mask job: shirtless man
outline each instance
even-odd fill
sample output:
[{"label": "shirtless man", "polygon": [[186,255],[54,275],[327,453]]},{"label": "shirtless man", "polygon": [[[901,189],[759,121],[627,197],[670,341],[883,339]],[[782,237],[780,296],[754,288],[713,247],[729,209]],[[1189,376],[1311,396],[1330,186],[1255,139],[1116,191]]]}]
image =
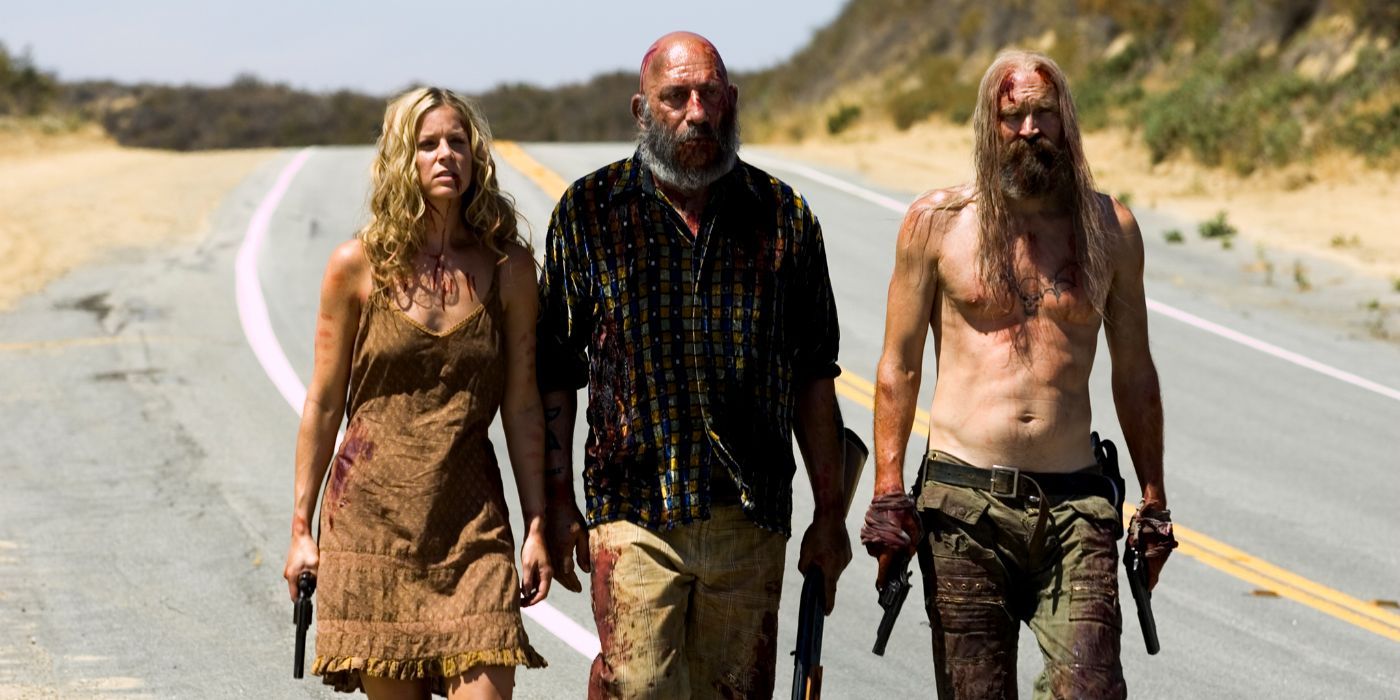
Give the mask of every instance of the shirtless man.
[{"label": "shirtless man", "polygon": [[[1141,232],[1126,206],[1094,190],[1064,74],[1047,56],[1010,51],[998,57],[982,78],[974,118],[976,183],[927,193],[911,205],[900,229],[889,297],[875,408],[876,487],[861,540],[880,561],[877,586],[894,574],[891,563],[918,551],[931,627],[940,698],[1015,698],[1017,637],[1021,620],[1029,623],[1044,654],[1045,668],[1035,683],[1035,697],[1112,698],[1126,696],[1119,658],[1121,619],[1117,586],[1118,493],[1094,457],[1088,384],[1101,326],[1106,330],[1118,418],[1142,489],[1140,515],[1164,534],[1147,542],[1153,584],[1172,546],[1162,466],[1162,411],[1157,374],[1148,347]],[[930,450],[921,469],[917,503],[906,495],[902,467],[916,406],[927,329],[932,329],[938,371],[931,413]]]}]

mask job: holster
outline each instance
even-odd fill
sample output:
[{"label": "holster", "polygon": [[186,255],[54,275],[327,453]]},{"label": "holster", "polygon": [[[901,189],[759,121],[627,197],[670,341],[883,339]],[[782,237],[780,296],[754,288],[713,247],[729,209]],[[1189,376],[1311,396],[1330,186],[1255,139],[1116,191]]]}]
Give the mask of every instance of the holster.
[{"label": "holster", "polygon": [[1119,468],[1116,446],[1109,440],[1099,438],[1098,432],[1091,432],[1091,440],[1094,457],[1096,462],[1102,471],[1103,476],[1111,482],[1116,497],[1113,504],[1118,515],[1115,528],[1115,537],[1120,538],[1124,536],[1125,532],[1122,521],[1126,489],[1126,485]]}]

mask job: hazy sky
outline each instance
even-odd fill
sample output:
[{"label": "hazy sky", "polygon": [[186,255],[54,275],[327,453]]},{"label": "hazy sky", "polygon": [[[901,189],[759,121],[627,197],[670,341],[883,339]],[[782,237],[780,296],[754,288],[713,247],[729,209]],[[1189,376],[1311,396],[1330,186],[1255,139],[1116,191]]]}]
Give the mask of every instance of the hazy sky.
[{"label": "hazy sky", "polygon": [[707,3],[621,0],[462,0],[434,3],[410,12],[394,8],[408,3],[308,0],[242,0],[205,3],[185,0],[138,0],[127,2],[60,0],[5,1],[0,14],[0,39],[12,54],[29,49],[35,64],[65,80],[109,78],[125,82],[223,84],[248,71],[268,80],[319,90],[347,87],[381,95],[422,81],[475,92],[509,80],[551,85],[582,80],[601,72],[619,69],[636,70],[644,50],[658,35],[679,28],[703,33],[717,45],[732,70],[771,66],[805,44],[813,32],[834,18],[846,0],[711,0]]}]

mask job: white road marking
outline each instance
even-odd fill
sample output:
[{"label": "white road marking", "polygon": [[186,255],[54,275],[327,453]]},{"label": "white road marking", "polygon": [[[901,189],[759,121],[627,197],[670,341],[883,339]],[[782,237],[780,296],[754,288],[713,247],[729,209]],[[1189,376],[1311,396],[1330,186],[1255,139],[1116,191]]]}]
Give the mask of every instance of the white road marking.
[{"label": "white road marking", "polygon": [[[305,402],[306,388],[294,371],[271,326],[264,296],[261,289],[257,268],[258,257],[267,236],[272,216],[296,175],[310,157],[313,149],[308,148],[301,151],[284,167],[274,184],[259,204],[251,218],[235,262],[235,293],[240,320],[247,340],[263,370],[292,409],[300,416]],[[545,601],[521,610],[526,615],[585,657],[591,659],[599,653],[600,641],[595,635]]]},{"label": "white road marking", "polygon": [[1147,299],[1148,309],[1182,322],[1294,364],[1395,400],[1400,401],[1400,390],[1385,386],[1247,335],[1154,300]]},{"label": "white road marking", "polygon": [[[1296,365],[1394,400],[1400,401],[1400,390],[1383,385],[1212,322],[1166,304],[1149,298],[1146,305],[1149,310]],[[902,215],[907,209],[908,205],[888,196],[848,182],[808,167],[770,156],[754,156],[750,153],[745,155],[746,160],[761,167],[784,170],[821,183],[865,200]]]},{"label": "white road marking", "polygon": [[758,166],[786,170],[871,202],[901,215],[906,211],[908,204],[872,190],[848,182],[809,167],[777,158],[746,153],[743,159]]}]

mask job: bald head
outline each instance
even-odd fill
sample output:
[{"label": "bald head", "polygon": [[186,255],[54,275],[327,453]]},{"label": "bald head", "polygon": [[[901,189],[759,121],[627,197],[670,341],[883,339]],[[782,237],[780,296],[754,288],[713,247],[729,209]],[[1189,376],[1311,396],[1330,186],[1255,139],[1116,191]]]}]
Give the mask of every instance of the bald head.
[{"label": "bald head", "polygon": [[650,84],[654,83],[670,66],[681,64],[693,64],[697,62],[711,63],[726,83],[728,79],[727,70],[717,49],[708,39],[695,33],[684,31],[670,32],[656,40],[647,50],[642,60],[640,71],[640,92],[646,93]]},{"label": "bald head", "polygon": [[726,68],[715,46],[702,36],[688,32],[673,32],[662,37],[651,45],[642,61],[640,90],[631,100],[632,112],[639,128],[639,153],[658,181],[686,192],[699,193],[731,169],[736,161],[739,142],[736,113],[739,90],[729,82]]}]

